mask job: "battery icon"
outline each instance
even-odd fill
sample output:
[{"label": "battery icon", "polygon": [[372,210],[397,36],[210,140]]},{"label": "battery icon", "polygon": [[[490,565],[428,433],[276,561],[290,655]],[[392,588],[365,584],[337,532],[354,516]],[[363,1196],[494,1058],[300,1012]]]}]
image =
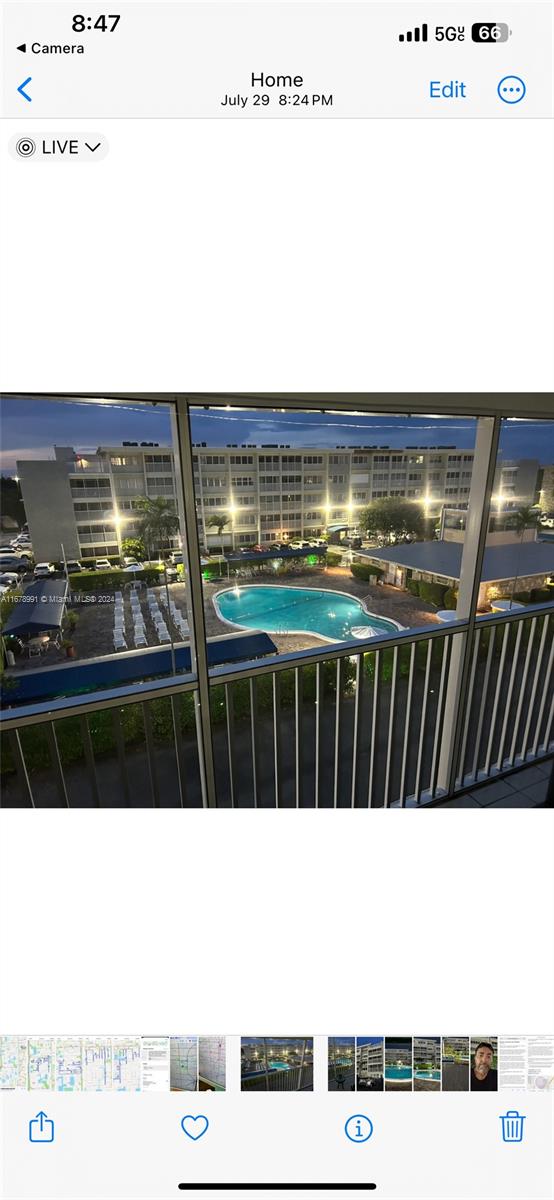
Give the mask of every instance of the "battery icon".
[{"label": "battery icon", "polygon": [[493,22],[480,22],[472,25],[472,41],[482,44],[493,44],[503,42],[507,42],[512,33],[507,23]]}]

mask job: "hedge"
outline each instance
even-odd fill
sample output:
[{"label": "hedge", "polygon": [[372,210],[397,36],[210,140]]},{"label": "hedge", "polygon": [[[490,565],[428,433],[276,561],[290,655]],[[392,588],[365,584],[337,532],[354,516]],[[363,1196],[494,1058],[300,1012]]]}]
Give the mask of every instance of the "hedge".
[{"label": "hedge", "polygon": [[445,592],[443,602],[445,609],[455,610],[457,606],[458,596],[458,592],[456,589],[448,588]]},{"label": "hedge", "polygon": [[375,567],[373,565],[366,563],[352,563],[350,569],[354,578],[363,582],[369,582],[371,577],[375,577],[380,578],[383,573],[383,568]]},{"label": "hedge", "polygon": [[[56,723],[56,736],[62,765],[66,767],[86,760],[79,716],[59,719]],[[20,729],[21,743],[26,764],[31,772],[51,768],[50,749],[46,731],[42,726]],[[117,749],[112,709],[103,709],[91,713],[88,720],[94,756],[114,754]],[[173,715],[169,697],[148,701],[154,741],[157,745],[172,745],[174,740]],[[141,703],[134,703],[118,708],[125,747],[144,745],[145,735]],[[243,679],[229,685],[232,692],[234,719],[238,722],[251,720],[251,703],[250,680]],[[181,732],[195,737],[196,725],[193,693],[183,693],[175,698]],[[256,714],[272,714],[274,701],[272,677],[269,673],[256,678]],[[215,727],[226,721],[225,690],[223,685],[211,685],[210,690],[210,716]],[[295,704],[295,670],[280,671],[280,707],[284,710],[293,709]],[[332,660],[321,664],[321,685],[323,697],[335,698],[337,681],[336,661]],[[353,694],[356,674],[356,662],[343,658],[340,675],[341,696]],[[308,663],[302,670],[304,703],[314,703],[316,696],[316,666]],[[385,684],[391,682],[394,660],[393,648],[380,651],[380,680]],[[398,647],[398,674],[405,679],[410,673],[411,645]],[[9,774],[16,770],[8,740],[4,739],[2,749],[2,773]],[[370,683],[374,680],[376,660],[375,650],[363,654],[363,671]],[[423,641],[416,643],[415,666],[418,671],[425,671],[427,658],[427,644]],[[440,670],[445,640],[433,647],[433,666],[436,671]]]},{"label": "hedge", "polygon": [[332,552],[328,552],[326,556],[326,565],[331,567],[335,567],[341,565],[342,561],[342,555]]},{"label": "hedge", "polygon": [[540,588],[532,589],[530,593],[531,603],[539,603],[548,602],[554,599],[554,588],[550,587]]},{"label": "hedge", "polygon": [[421,580],[419,584],[419,595],[422,600],[433,604],[438,608],[442,608],[444,601],[445,593],[447,589],[442,585]]},{"label": "hedge", "polygon": [[418,581],[409,578],[406,582],[406,588],[410,594],[414,596],[419,597],[419,581]]},{"label": "hedge", "polygon": [[76,572],[70,575],[69,579],[71,591],[76,592],[80,591],[84,592],[110,590],[123,587],[134,579],[144,581],[150,586],[158,584],[164,579],[162,574],[157,568],[146,568],[142,571],[133,573],[116,569],[108,571]]}]

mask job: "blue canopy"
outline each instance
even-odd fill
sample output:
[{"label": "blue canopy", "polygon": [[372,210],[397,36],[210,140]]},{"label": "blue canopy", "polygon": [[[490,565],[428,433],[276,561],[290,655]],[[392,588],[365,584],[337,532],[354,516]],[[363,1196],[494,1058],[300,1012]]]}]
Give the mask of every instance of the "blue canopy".
[{"label": "blue canopy", "polygon": [[2,630],[2,636],[37,636],[43,632],[60,629],[65,605],[68,586],[67,581],[46,579],[37,581],[27,587],[22,595],[14,601],[13,608]]}]

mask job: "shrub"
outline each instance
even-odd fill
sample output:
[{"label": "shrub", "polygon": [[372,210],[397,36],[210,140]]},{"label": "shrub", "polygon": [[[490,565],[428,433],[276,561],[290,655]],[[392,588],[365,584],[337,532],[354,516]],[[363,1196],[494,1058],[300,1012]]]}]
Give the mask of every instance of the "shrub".
[{"label": "shrub", "polygon": [[419,597],[420,593],[419,589],[420,585],[419,581],[418,581],[409,578],[406,582],[406,588],[408,592],[414,596]]},{"label": "shrub", "polygon": [[446,591],[445,586],[425,581],[421,581],[419,585],[419,594],[421,599],[425,601],[433,604],[438,608],[442,608]]},{"label": "shrub", "polygon": [[383,568],[376,567],[368,563],[352,563],[350,569],[353,577],[364,582],[369,582],[370,578],[373,577],[380,578],[383,574]]},{"label": "shrub", "polygon": [[326,564],[331,567],[335,567],[340,565],[342,561],[342,556],[339,554],[331,552],[328,552],[325,558]]},{"label": "shrub", "polygon": [[530,591],[523,591],[521,592],[516,592],[514,595],[514,600],[521,603],[530,603],[531,595]]},{"label": "shrub", "polygon": [[531,602],[534,603],[542,603],[550,601],[554,595],[553,589],[548,587],[543,588],[536,588],[531,590],[530,594]]},{"label": "shrub", "polygon": [[448,588],[444,594],[443,604],[445,609],[455,610],[457,606],[458,596],[458,589]]},{"label": "shrub", "polygon": [[155,568],[146,568],[142,571],[133,573],[115,569],[109,571],[77,572],[70,577],[70,589],[75,592],[108,591],[122,588],[134,579],[144,581],[150,586],[160,583],[161,577],[159,570]]}]

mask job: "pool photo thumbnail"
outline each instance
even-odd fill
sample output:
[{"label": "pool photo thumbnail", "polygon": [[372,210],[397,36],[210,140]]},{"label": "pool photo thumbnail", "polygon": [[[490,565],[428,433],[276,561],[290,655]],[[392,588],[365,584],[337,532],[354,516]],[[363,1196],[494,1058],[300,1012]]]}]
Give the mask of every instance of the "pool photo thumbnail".
[{"label": "pool photo thumbnail", "polygon": [[352,1037],[328,1037],[328,1091],[353,1091],[356,1087],[356,1039]]},{"label": "pool photo thumbnail", "polygon": [[469,1091],[469,1056],[470,1050],[468,1037],[455,1035],[442,1038],[442,1091]]},{"label": "pool photo thumbnail", "polygon": [[414,1091],[441,1091],[441,1036],[432,1037],[415,1037],[413,1051],[414,1073]]},{"label": "pool photo thumbnail", "polygon": [[313,1091],[313,1060],[314,1054],[313,1037],[242,1037],[241,1042],[241,1091]]},{"label": "pool photo thumbnail", "polygon": [[385,1090],[398,1091],[413,1091],[413,1050],[412,1037],[398,1036],[385,1037]]}]

